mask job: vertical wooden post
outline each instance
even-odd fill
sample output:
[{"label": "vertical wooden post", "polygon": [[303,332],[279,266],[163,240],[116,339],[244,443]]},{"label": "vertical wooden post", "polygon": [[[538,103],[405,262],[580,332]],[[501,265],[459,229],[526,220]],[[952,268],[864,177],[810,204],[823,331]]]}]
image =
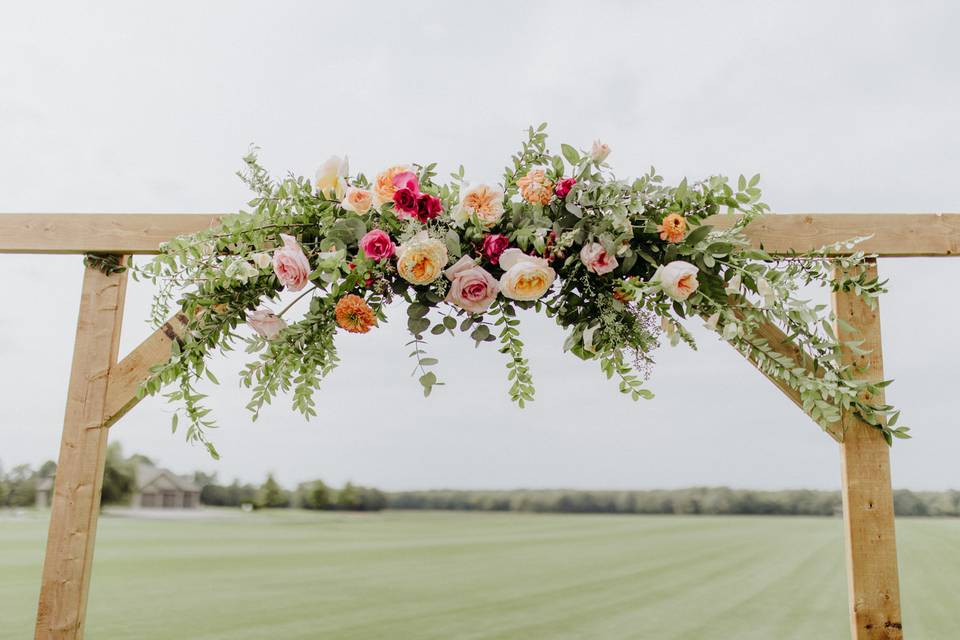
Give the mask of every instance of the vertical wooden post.
[{"label": "vertical wooden post", "polygon": [[[863,422],[850,413],[844,416],[845,435],[842,445],[842,494],[845,530],[851,634],[854,640],[900,640],[903,636],[902,632],[889,451],[880,431]],[[843,362],[869,368],[863,373],[867,380],[883,380],[883,367],[879,308],[872,309],[853,293],[835,292],[832,297],[833,309],[837,316],[858,329],[860,335],[853,335],[837,324],[836,331],[840,340],[864,340],[861,348],[871,352],[858,357],[847,349],[843,349]],[[872,277],[877,275],[876,261],[871,261],[867,268]],[[879,395],[871,399],[880,404],[884,403],[882,388]]]},{"label": "vertical wooden post", "polygon": [[74,351],[50,520],[35,633],[36,639],[81,639],[83,634],[106,452],[108,429],[103,426],[108,375],[117,358],[127,279],[126,272],[107,275],[95,268],[85,267]]}]

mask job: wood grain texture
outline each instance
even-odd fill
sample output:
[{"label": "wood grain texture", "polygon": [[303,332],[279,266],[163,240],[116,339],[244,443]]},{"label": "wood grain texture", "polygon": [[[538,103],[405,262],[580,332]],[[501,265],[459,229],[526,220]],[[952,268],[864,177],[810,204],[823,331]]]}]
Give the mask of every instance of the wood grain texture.
[{"label": "wood grain texture", "polygon": [[95,268],[85,268],[75,343],[60,451],[55,483],[35,634],[38,639],[82,639],[99,509],[106,450],[108,429],[102,427],[109,371],[117,357],[127,279],[126,271],[107,276]]},{"label": "wood grain texture", "polygon": [[222,216],[217,214],[0,214],[0,253],[68,254],[73,253],[158,254],[160,245],[179,235],[194,233],[215,225]]},{"label": "wood grain texture", "polygon": [[[770,214],[755,221],[747,228],[747,234],[757,244],[774,253],[802,252],[861,236],[874,235],[855,249],[888,257],[905,256],[960,256],[960,213],[885,214]],[[194,233],[216,224],[224,214],[0,214],[0,253],[79,253],[158,254],[160,244],[178,235]],[[733,224],[730,216],[718,216],[708,221],[721,228]]]},{"label": "wood grain texture", "polygon": [[[788,339],[785,333],[777,326],[771,323],[767,322],[754,332],[753,337],[766,340],[769,346],[777,353],[791,359],[797,366],[802,367],[812,374],[814,370],[812,357],[794,342]],[[800,393],[792,387],[783,379],[770,375],[761,368],[757,360],[751,356],[745,356],[748,361],[767,379],[777,387],[789,399],[799,408],[806,413]],[[830,437],[839,442],[843,439],[842,425],[838,424],[830,426],[824,430]],[[737,315],[742,317],[742,313]]]},{"label": "wood grain texture", "polygon": [[[903,637],[900,606],[899,585],[889,454],[889,449],[879,430],[860,420],[850,412],[843,416],[844,440],[841,445],[842,463],[842,494],[846,542],[851,633],[854,640],[899,640]],[[859,335],[853,335],[837,324],[835,329],[840,340],[865,340],[860,348],[871,351],[866,355],[858,356],[844,348],[843,361],[867,368],[863,373],[863,379],[878,381],[883,380],[883,366],[879,309],[872,309],[853,293],[835,292],[832,298],[834,310],[838,316],[859,330]],[[880,395],[869,399],[880,404],[884,404],[883,389]],[[869,268],[876,277],[876,265],[874,261]]]},{"label": "wood grain texture", "polygon": [[167,362],[171,355],[172,342],[180,336],[187,321],[186,315],[178,312],[112,368],[109,375],[103,425],[111,426],[138,403],[137,390],[140,384],[150,376],[150,367]]}]

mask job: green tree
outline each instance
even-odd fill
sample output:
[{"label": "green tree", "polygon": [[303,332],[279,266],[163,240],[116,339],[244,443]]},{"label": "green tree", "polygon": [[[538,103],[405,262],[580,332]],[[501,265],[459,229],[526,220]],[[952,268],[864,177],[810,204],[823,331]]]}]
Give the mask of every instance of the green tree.
[{"label": "green tree", "polygon": [[330,488],[321,480],[316,480],[308,486],[304,498],[303,504],[304,508],[311,509],[325,510],[332,508],[332,498]]},{"label": "green tree", "polygon": [[119,441],[109,445],[106,457],[101,500],[101,504],[112,504],[128,502],[135,486],[135,465],[131,460],[124,459]]},{"label": "green tree", "polygon": [[257,505],[262,508],[285,508],[290,506],[290,494],[278,484],[272,474],[268,474],[267,479],[261,487],[257,496]]}]

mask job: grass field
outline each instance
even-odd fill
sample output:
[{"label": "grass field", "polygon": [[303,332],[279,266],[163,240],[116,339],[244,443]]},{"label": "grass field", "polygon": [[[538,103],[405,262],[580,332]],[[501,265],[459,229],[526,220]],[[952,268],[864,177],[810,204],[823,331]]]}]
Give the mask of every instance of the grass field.
[{"label": "grass field", "polygon": [[[341,639],[647,638],[654,639],[827,639],[848,637],[843,550],[840,519],[753,517],[604,516],[410,512],[353,515],[277,512],[239,515],[231,512],[215,519],[184,521],[101,517],[87,628],[91,640],[336,638]],[[905,635],[912,639],[946,639],[960,636],[960,521],[901,519],[898,525],[903,582]],[[46,522],[38,513],[16,518],[0,513],[0,639],[31,638]]]}]

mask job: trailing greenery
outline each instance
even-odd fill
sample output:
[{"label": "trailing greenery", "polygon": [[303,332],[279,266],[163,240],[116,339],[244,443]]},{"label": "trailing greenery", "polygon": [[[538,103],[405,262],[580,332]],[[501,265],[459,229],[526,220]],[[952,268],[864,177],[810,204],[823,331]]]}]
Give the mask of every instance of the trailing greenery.
[{"label": "trailing greenery", "polygon": [[[684,323],[703,321],[765,372],[798,392],[804,408],[826,430],[841,431],[841,414],[849,410],[880,430],[888,442],[909,436],[894,407],[869,401],[890,381],[866,382],[863,370],[844,362],[843,351],[863,355],[863,340],[839,340],[834,326],[853,331],[827,307],[808,301],[805,288],[812,285],[856,293],[872,306],[886,285],[870,275],[863,253],[835,259],[836,246],[798,255],[774,255],[751,245],[743,231],[749,222],[770,209],[760,200],[759,176],[732,181],[720,176],[668,186],[654,169],[635,179],[619,179],[605,161],[610,149],[597,142],[587,151],[563,144],[558,155],[547,148],[546,124],[531,129],[496,186],[468,183],[462,166],[444,183],[437,181],[436,164],[389,167],[371,181],[363,174],[350,175],[345,158],[330,158],[313,181],[299,176],[271,177],[251,151],[239,175],[254,193],[245,210],[224,219],[218,228],[168,242],[154,262],[134,268],[134,275],[159,284],[151,316],[160,324],[175,310],[184,312],[188,323],[168,362],[155,367],[140,393],[156,394],[168,386],[166,397],[179,405],[172,428],[185,421],[187,438],[217,453],[206,432],[215,424],[196,385],[202,379],[217,380],[207,366],[213,353],[230,351],[241,341],[252,358],[240,380],[252,392],[248,407],[254,417],[279,394],[291,394],[293,408],[308,418],[317,415],[314,394],[339,361],[334,335],[340,330],[363,334],[385,320],[384,308],[394,300],[406,305],[412,373],[428,396],[442,381],[426,341],[430,335],[465,333],[479,345],[493,341],[505,356],[509,396],[521,407],[535,398],[534,375],[521,338],[519,311],[533,310],[547,314],[568,331],[564,349],[581,358],[599,360],[602,372],[632,399],[653,397],[644,386],[661,338],[696,346]],[[800,354],[798,359],[781,354],[762,335],[769,324],[781,329]],[[279,312],[265,307],[285,290],[299,295]],[[707,219],[725,212],[736,215],[725,225],[712,226]],[[293,321],[287,313],[299,303],[302,317]],[[255,334],[240,329],[246,319]]]}]

